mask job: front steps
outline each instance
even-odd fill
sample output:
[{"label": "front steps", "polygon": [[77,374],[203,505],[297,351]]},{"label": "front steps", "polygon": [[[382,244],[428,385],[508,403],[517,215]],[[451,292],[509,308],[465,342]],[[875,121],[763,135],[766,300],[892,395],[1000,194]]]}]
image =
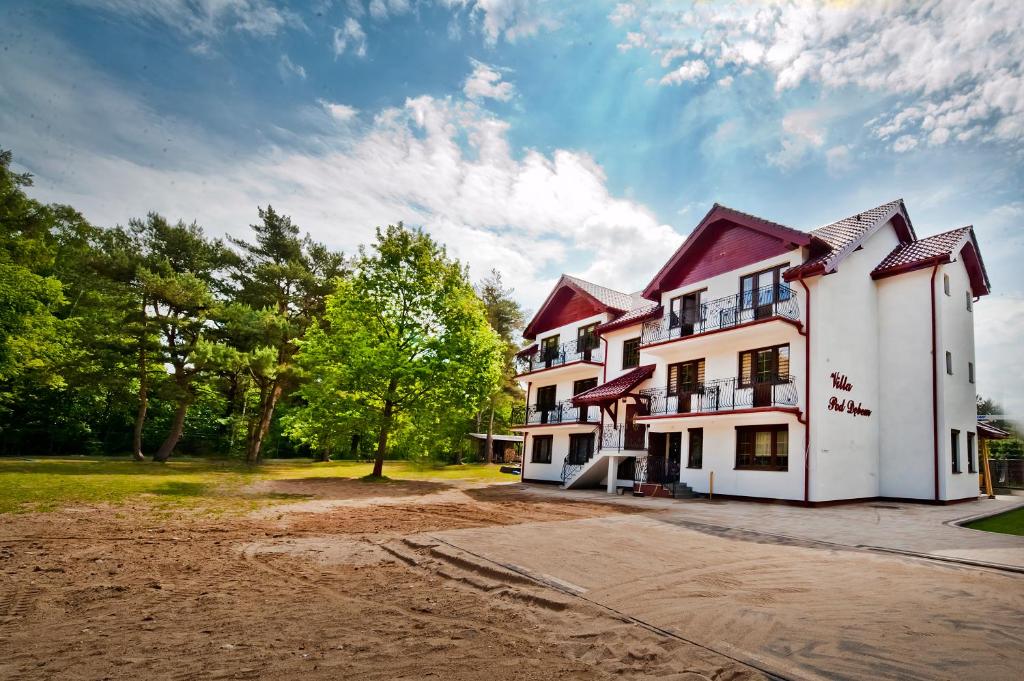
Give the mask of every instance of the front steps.
[{"label": "front steps", "polygon": [[635,483],[633,492],[634,496],[643,496],[680,499],[695,498],[698,496],[688,484],[680,482],[675,482],[671,483]]}]

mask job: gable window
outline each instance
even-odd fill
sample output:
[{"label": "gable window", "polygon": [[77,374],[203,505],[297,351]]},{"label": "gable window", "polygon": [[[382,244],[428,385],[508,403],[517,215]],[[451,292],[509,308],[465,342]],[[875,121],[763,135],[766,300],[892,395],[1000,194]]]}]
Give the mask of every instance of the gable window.
[{"label": "gable window", "polygon": [[763,271],[741,277],[740,282],[740,307],[745,310],[753,310],[755,319],[771,316],[774,311],[774,305],[776,301],[788,300],[791,294],[789,287],[782,279],[782,272],[789,265],[781,265]]},{"label": "gable window", "polygon": [[959,430],[953,429],[951,432],[951,455],[952,473],[957,474],[961,473],[959,445]]},{"label": "gable window", "polygon": [[736,469],[784,471],[788,469],[788,425],[771,425],[767,426],[736,426]]},{"label": "gable window", "polygon": [[967,456],[968,472],[972,473],[976,473],[976,434],[972,432],[968,432],[966,435],[967,441]]},{"label": "gable window", "polygon": [[557,334],[543,339],[541,343],[541,359],[545,364],[549,369],[553,362],[557,362],[560,356],[559,337]]},{"label": "gable window", "polygon": [[552,459],[552,453],[553,435],[534,435],[531,458],[531,463],[550,464]]},{"label": "gable window", "polygon": [[951,352],[947,351],[945,352],[946,372],[947,374],[952,375],[953,373],[953,364]]},{"label": "gable window", "polygon": [[623,342],[623,355],[622,368],[625,369],[639,367],[639,360],[640,338],[628,339]]},{"label": "gable window", "polygon": [[969,290],[965,292],[966,304],[966,309],[971,312],[973,308],[973,303],[971,291]]},{"label": "gable window", "polygon": [[693,428],[688,430],[688,456],[687,467],[698,469],[702,468],[703,432],[703,428]]},{"label": "gable window", "polygon": [[944,291],[945,295],[949,296],[951,295],[950,290],[950,279],[948,275],[944,273],[943,278],[943,283]]},{"label": "gable window", "polygon": [[577,332],[577,352],[586,355],[589,360],[589,353],[598,347],[599,341],[596,332],[598,323],[594,323],[580,327]]},{"label": "gable window", "polygon": [[587,433],[585,434],[571,434],[569,440],[568,464],[573,465],[580,465],[585,463],[591,459],[594,451],[594,433]]},{"label": "gable window", "polygon": [[669,329],[679,328],[681,336],[689,335],[700,330],[700,324],[703,320],[703,306],[706,290],[701,290],[671,299],[669,307],[670,312],[669,319]]},{"label": "gable window", "polygon": [[973,362],[968,362],[968,375],[969,383],[975,383],[975,368]]}]

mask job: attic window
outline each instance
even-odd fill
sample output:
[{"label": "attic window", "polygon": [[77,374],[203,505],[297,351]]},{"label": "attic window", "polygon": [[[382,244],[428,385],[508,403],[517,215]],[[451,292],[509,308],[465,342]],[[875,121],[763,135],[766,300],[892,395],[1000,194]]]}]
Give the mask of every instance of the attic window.
[{"label": "attic window", "polygon": [[948,275],[944,274],[943,277],[943,283],[944,291],[945,295],[950,296],[950,279]]}]

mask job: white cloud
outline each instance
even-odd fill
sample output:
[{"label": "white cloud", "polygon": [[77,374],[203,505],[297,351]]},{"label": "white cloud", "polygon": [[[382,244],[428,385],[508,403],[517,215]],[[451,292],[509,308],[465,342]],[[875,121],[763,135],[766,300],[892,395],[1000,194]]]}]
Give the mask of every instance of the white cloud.
[{"label": "white cloud", "polygon": [[375,19],[380,20],[388,18],[390,16],[398,16],[406,13],[410,11],[411,7],[408,0],[371,0],[369,7],[369,13]]},{"label": "white cloud", "polygon": [[340,123],[348,123],[354,120],[358,114],[358,110],[351,106],[338,103],[334,103],[321,99],[317,102],[330,114],[333,119]]},{"label": "white cloud", "polygon": [[348,50],[359,57],[365,57],[367,49],[366,35],[358,21],[352,17],[347,17],[343,27],[334,29],[333,38],[333,48],[335,57],[341,56]]},{"label": "white cloud", "polygon": [[845,174],[851,170],[853,166],[851,156],[851,145],[839,145],[830,148],[825,152],[826,162],[826,167],[830,175],[837,176]]},{"label": "white cloud", "polygon": [[[624,47],[646,47],[666,69],[674,58],[699,58],[719,69],[731,66],[771,75],[779,93],[809,83],[831,90],[853,87],[899,97],[909,103],[896,106],[870,124],[874,133],[882,141],[900,135],[893,147],[906,150],[920,143],[939,145],[974,139],[1024,143],[1024,42],[1018,38],[1024,26],[1024,1],[1010,0],[892,0],[884,2],[835,2],[828,0],[770,0],[763,2],[678,4],[658,0],[610,15],[613,23],[628,31]],[[674,70],[663,75],[662,82],[677,82]]]},{"label": "white cloud", "polygon": [[119,14],[130,18],[161,23],[185,35],[207,37],[212,37],[227,30],[235,30],[259,36],[272,36],[285,27],[304,28],[304,24],[299,16],[290,10],[278,8],[265,0],[76,0],[78,3],[107,12]]},{"label": "white cloud", "polygon": [[[33,194],[43,199],[70,203],[99,224],[123,223],[152,209],[174,218],[195,219],[213,233],[245,233],[258,205],[273,204],[316,238],[348,251],[373,238],[373,227],[401,220],[427,228],[479,276],[494,266],[502,270],[526,304],[537,305],[559,271],[566,269],[604,284],[629,289],[640,287],[682,238],[639,203],[610,193],[603,169],[587,154],[562,149],[514,153],[509,142],[509,124],[468,100],[419,97],[372,113],[365,126],[336,126],[316,130],[318,143],[310,148],[227,140],[150,109],[138,93],[128,91],[101,75],[64,46],[55,45],[29,64],[0,60],[0,83],[15,106],[0,107],[0,131],[5,139],[17,140],[15,158],[37,175]],[[337,119],[351,120],[353,113],[346,105],[322,101],[317,105]],[[60,128],[60,140],[48,131]]]},{"label": "white cloud", "polygon": [[515,89],[513,84],[502,80],[502,74],[498,68],[471,58],[474,69],[465,81],[463,90],[465,95],[472,100],[478,100],[486,98],[490,98],[500,101],[508,101],[514,94]]},{"label": "white cloud", "polygon": [[306,72],[303,66],[296,64],[286,55],[282,55],[278,64],[278,69],[279,73],[283,79],[288,79],[294,76],[299,78],[305,80],[307,76]]},{"label": "white cloud", "polygon": [[768,162],[784,170],[790,170],[802,164],[810,153],[822,147],[826,139],[825,123],[828,117],[828,113],[815,109],[801,109],[789,112],[782,119],[781,149],[768,155]]},{"label": "white cloud", "polygon": [[510,43],[514,43],[519,39],[535,35],[542,30],[554,28],[559,24],[554,12],[559,3],[543,0],[439,0],[441,4],[449,8],[465,9],[474,20],[479,20],[486,41],[490,44],[496,44],[501,37]]},{"label": "white cloud", "polygon": [[717,84],[724,89],[730,88],[732,84],[734,79],[732,75],[727,75],[717,81]]},{"label": "white cloud", "polygon": [[637,7],[631,3],[619,3],[614,9],[609,16],[610,21],[616,26],[620,26],[636,17]]},{"label": "white cloud", "polygon": [[702,60],[692,60],[683,64],[676,69],[663,76],[660,81],[660,85],[677,85],[689,81],[697,81],[705,79],[709,73],[709,69],[706,63]]}]

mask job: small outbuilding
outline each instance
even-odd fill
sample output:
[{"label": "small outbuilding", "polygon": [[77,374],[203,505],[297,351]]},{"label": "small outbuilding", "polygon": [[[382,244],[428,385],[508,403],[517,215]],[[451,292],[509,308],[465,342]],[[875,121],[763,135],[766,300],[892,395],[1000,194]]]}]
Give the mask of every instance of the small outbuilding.
[{"label": "small outbuilding", "polygon": [[488,435],[484,433],[470,433],[469,436],[477,442],[479,459],[492,463],[512,463],[521,461],[521,446],[525,438],[521,435],[492,434],[492,450],[489,457],[486,450]]}]

